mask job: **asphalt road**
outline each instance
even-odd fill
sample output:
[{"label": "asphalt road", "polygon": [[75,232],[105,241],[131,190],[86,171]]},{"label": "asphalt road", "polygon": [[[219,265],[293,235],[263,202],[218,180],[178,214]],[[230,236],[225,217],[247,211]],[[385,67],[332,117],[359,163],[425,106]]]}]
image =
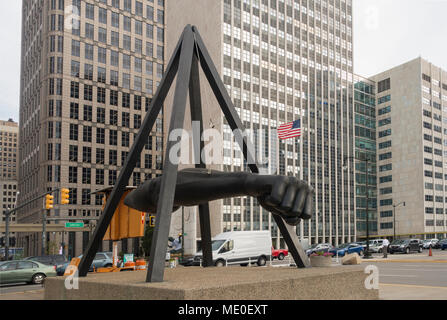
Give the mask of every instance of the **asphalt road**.
[{"label": "asphalt road", "polygon": [[0,285],[0,295],[2,294],[18,292],[30,291],[42,289],[43,287],[41,284],[37,285],[29,285],[22,283],[18,284]]},{"label": "asphalt road", "polygon": [[388,284],[396,284],[417,285],[424,286],[447,287],[447,263],[431,263],[427,262],[421,263],[410,262],[404,263],[386,263],[374,262],[370,264],[376,265],[379,269],[379,283]]}]

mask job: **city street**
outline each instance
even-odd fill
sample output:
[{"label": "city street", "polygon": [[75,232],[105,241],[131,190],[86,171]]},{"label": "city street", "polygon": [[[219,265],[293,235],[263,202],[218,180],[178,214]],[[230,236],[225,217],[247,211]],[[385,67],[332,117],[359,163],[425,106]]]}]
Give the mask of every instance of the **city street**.
[{"label": "city street", "polygon": [[[447,251],[433,250],[433,256],[429,258],[427,249],[422,252],[424,253],[388,255],[388,259],[382,259],[382,254],[374,254],[374,259],[368,260],[363,260],[362,264],[366,267],[368,265],[376,265],[379,269],[379,282],[380,286],[379,297],[384,300],[447,300]],[[30,285],[19,284],[13,285],[0,286],[0,300],[38,300],[43,299],[44,288],[40,285]],[[283,261],[273,260],[271,265],[279,267],[288,267],[293,260],[288,256]],[[333,262],[335,267],[340,263],[341,257],[338,263],[334,257]]]}]

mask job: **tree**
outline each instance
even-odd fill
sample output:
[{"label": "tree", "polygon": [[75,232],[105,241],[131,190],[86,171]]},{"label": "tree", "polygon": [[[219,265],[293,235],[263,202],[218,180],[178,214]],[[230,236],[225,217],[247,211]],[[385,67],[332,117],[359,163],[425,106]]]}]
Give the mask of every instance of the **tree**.
[{"label": "tree", "polygon": [[150,254],[151,245],[153,236],[154,227],[150,227],[149,225],[146,225],[142,242],[142,248],[144,252],[145,257],[148,257]]}]

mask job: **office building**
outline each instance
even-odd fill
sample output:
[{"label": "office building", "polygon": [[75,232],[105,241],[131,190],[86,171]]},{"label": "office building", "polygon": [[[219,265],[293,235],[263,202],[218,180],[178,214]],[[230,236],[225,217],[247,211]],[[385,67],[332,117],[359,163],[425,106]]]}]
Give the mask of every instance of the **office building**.
[{"label": "office building", "polygon": [[420,57],[371,77],[377,84],[377,105],[376,109],[377,125],[377,147],[378,221],[378,234],[388,236],[429,238],[446,236],[447,230],[447,108],[447,72]]},{"label": "office building", "polygon": [[[19,178],[20,202],[23,203],[47,191],[60,188],[70,188],[70,205],[59,206],[59,193],[55,193],[55,205],[48,218],[48,223],[62,223],[66,221],[93,223],[101,214],[102,196],[91,192],[113,185],[132,145],[162,75],[164,67],[165,29],[164,0],[49,0],[28,0],[22,2],[22,48],[20,109]],[[147,178],[161,174],[163,143],[163,121],[161,115],[156,123],[128,185],[138,185]],[[89,232],[71,232],[65,235],[49,234],[47,238],[57,249],[62,242],[66,243],[65,253],[72,257],[81,253],[89,241]],[[43,199],[32,203],[17,214],[17,221],[24,223],[41,223],[44,212]],[[20,244],[28,255],[40,254],[41,234],[21,234]],[[138,252],[138,241],[123,241],[120,250],[127,252]],[[104,244],[101,250],[111,251],[111,244]],[[64,218],[60,221],[50,221],[55,218]]]},{"label": "office building", "polygon": [[[12,209],[16,206],[17,192],[18,148],[19,133],[18,124],[11,119],[7,121],[0,120],[0,201],[1,223],[5,224],[5,218],[4,214],[7,209]],[[11,248],[16,242],[16,234],[11,232],[9,236]],[[16,214],[14,213],[10,215],[10,223],[16,223]],[[0,232],[0,238],[4,238],[5,234]]]},{"label": "office building", "polygon": [[[335,245],[356,240],[356,226],[354,176],[354,133],[352,7],[351,0],[184,0],[166,6],[167,32],[167,57],[171,54],[186,23],[196,25],[225,84],[244,125],[251,130],[256,149],[268,165],[267,171],[272,174],[293,175],[310,183],[316,190],[315,204],[316,212],[310,221],[301,223],[296,230],[299,239],[313,243],[330,242]],[[262,208],[255,198],[244,197],[211,202],[212,234],[233,230],[271,230],[274,247],[285,247],[284,241],[277,228],[270,213]],[[204,128],[214,127],[222,133],[223,141],[222,152],[224,164],[215,164],[212,168],[230,171],[247,170],[240,150],[236,145],[232,133],[202,75],[204,115]],[[280,124],[300,119],[302,126],[301,138],[279,140],[276,131]],[[166,103],[165,120],[170,118],[170,104]],[[349,170],[343,171],[345,157],[352,157],[346,161]],[[199,240],[200,234],[198,230],[195,237]]]}]

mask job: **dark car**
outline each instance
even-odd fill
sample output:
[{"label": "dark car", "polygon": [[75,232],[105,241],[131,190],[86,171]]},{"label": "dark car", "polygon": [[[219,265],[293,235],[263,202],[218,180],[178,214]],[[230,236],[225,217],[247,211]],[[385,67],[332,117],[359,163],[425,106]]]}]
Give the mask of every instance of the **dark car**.
[{"label": "dark car", "polygon": [[399,253],[404,253],[408,254],[411,252],[417,252],[421,253],[423,248],[422,240],[418,239],[403,239],[401,240],[396,240],[391,243],[388,249],[388,250],[390,254]]},{"label": "dark car", "polygon": [[438,239],[440,240],[431,247],[434,249],[440,249],[442,248],[442,244],[447,242],[447,239]]},{"label": "dark car", "polygon": [[439,248],[442,250],[447,250],[447,239],[442,239],[444,240],[441,240],[437,243],[441,246]]},{"label": "dark car", "polygon": [[67,258],[63,255],[51,255],[37,256],[33,256],[25,258],[24,260],[30,260],[39,262],[43,264],[54,266],[60,265],[65,263],[68,262]]}]

